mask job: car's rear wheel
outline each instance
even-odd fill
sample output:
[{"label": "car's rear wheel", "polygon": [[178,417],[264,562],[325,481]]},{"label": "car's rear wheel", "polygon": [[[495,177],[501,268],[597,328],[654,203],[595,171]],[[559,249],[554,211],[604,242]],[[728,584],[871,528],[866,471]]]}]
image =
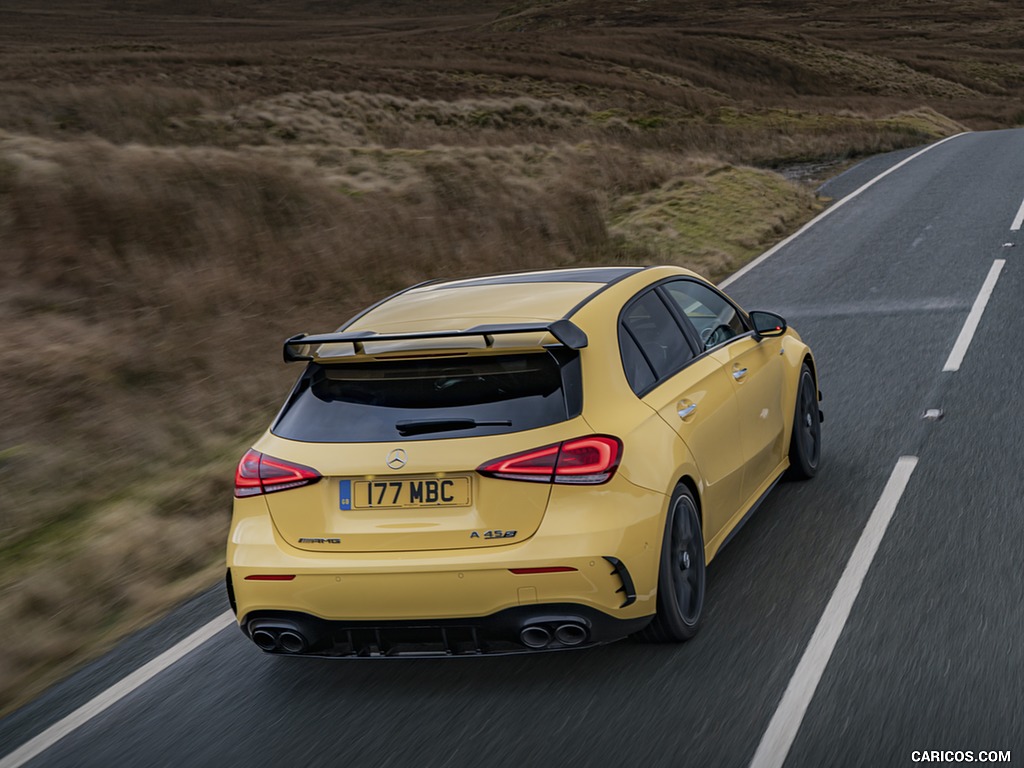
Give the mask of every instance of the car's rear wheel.
[{"label": "car's rear wheel", "polygon": [[789,476],[794,479],[808,479],[816,475],[820,461],[821,443],[821,420],[818,406],[816,385],[809,366],[805,363],[802,367],[797,392],[794,421],[790,447],[790,467]]},{"label": "car's rear wheel", "polygon": [[706,574],[703,537],[696,503],[689,489],[681,485],[676,488],[671,500],[663,538],[656,605],[657,612],[650,625],[636,635],[637,639],[647,642],[669,643],[689,640],[698,632],[703,608]]}]

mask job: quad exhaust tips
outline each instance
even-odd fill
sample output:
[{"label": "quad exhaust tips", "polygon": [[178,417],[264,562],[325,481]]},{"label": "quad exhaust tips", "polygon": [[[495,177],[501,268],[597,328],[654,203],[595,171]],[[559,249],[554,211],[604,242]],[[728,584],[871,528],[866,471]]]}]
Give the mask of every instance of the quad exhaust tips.
[{"label": "quad exhaust tips", "polygon": [[527,625],[520,631],[520,642],[527,647],[533,649],[542,649],[548,647],[553,641],[563,646],[571,647],[580,645],[588,639],[589,635],[588,629],[582,624],[566,622],[559,624],[552,630],[545,626],[538,624]]},{"label": "quad exhaust tips", "polygon": [[301,654],[310,649],[310,642],[300,630],[294,627],[262,623],[251,629],[251,639],[262,650],[268,652],[282,652],[288,654]]},{"label": "quad exhaust tips", "polygon": [[[464,646],[469,643],[474,653],[500,653],[565,649],[593,644],[595,631],[588,618],[573,612],[541,612],[534,608],[490,626],[474,627],[452,626],[446,630],[444,624],[434,633],[421,626],[371,627],[368,622],[349,628],[333,628],[330,622],[293,612],[260,613],[243,622],[242,629],[259,649],[268,654],[297,656],[316,655],[392,655],[445,653],[449,655],[465,652]],[[443,650],[438,648],[440,638],[445,644]]]}]

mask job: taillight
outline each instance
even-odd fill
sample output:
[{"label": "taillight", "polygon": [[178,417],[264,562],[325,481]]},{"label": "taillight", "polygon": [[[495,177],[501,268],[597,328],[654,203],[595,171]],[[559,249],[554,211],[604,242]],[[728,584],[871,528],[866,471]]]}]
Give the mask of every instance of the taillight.
[{"label": "taillight", "polygon": [[622,442],[617,438],[600,434],[566,441],[495,459],[480,466],[477,471],[486,476],[504,479],[567,484],[600,484],[608,481],[613,475],[621,459]]},{"label": "taillight", "polygon": [[509,479],[518,479],[550,482],[554,470],[556,465],[561,444],[557,444],[504,457],[495,460],[478,468],[478,472],[487,475]]},{"label": "taillight", "polygon": [[239,498],[275,492],[304,486],[316,483],[323,477],[320,473],[309,467],[275,458],[251,449],[242,458],[236,470],[234,495]]}]

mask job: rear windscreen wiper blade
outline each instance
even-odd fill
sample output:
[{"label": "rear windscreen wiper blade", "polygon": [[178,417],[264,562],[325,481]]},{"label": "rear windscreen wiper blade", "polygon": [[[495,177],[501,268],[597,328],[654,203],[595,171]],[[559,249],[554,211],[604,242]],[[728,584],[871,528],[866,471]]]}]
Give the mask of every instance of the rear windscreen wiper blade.
[{"label": "rear windscreen wiper blade", "polygon": [[450,419],[416,420],[399,421],[395,425],[400,435],[407,436],[437,432],[461,430],[487,426],[511,426],[511,420],[480,421],[470,418],[452,418]]}]

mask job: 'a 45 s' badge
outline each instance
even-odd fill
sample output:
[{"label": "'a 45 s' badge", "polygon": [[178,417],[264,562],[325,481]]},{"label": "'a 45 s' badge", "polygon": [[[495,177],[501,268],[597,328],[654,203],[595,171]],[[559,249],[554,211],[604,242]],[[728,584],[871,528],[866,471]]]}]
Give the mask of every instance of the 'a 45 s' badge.
[{"label": "'a 45 s' badge", "polygon": [[517,536],[517,530],[511,530],[505,531],[501,530],[489,530],[482,532],[476,531],[472,531],[470,535],[471,539],[477,538],[490,539],[494,539],[513,538]]}]

